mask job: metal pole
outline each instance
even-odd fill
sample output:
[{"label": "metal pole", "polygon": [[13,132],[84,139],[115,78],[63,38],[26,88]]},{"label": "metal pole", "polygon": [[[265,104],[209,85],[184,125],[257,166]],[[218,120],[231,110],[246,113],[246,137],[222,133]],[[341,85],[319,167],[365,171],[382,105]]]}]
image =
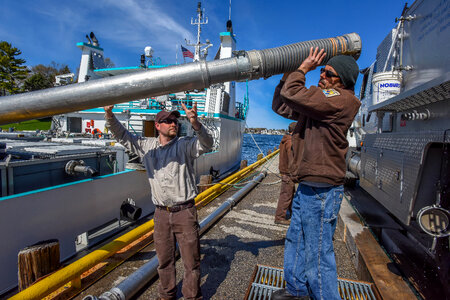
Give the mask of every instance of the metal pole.
[{"label": "metal pole", "polygon": [[[83,300],[126,300],[130,299],[151,280],[157,275],[158,260],[156,256],[153,258],[115,287],[98,297],[90,295],[84,297]],[[221,217],[235,205],[257,184],[266,176],[267,172],[263,171],[253,180],[236,193],[230,197],[212,213],[200,222],[200,235],[216,222]]]},{"label": "metal pole", "polygon": [[232,81],[254,80],[295,70],[308,55],[310,47],[324,48],[327,54],[323,64],[335,55],[344,54],[352,55],[358,59],[361,49],[361,39],[355,32],[333,38],[323,39],[297,43],[280,47],[262,50],[241,51],[236,53],[235,57],[210,61],[199,61],[191,63],[150,70],[145,69],[141,72],[131,74],[127,74],[80,83],[10,96],[0,97],[0,125],[93,108],[172,93],[190,90],[206,88],[213,84]]}]

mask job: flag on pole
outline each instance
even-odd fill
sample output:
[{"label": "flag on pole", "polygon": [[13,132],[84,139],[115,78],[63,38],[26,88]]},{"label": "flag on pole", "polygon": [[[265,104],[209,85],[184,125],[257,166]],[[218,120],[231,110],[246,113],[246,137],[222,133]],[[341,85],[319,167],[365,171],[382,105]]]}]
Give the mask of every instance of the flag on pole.
[{"label": "flag on pole", "polygon": [[183,52],[183,57],[188,57],[194,59],[194,56],[192,52],[182,46],[181,45],[182,54]]}]

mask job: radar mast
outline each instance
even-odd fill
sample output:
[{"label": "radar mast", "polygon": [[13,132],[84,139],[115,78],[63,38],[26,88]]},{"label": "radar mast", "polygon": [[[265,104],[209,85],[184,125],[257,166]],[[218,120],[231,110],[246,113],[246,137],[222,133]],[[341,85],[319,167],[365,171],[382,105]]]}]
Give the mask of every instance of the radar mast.
[{"label": "radar mast", "polygon": [[[186,40],[186,45],[189,46],[193,46],[195,50],[194,53],[194,61],[205,60],[208,54],[208,48],[212,47],[213,45],[207,38],[206,43],[201,43],[201,26],[204,25],[208,24],[208,17],[204,17],[204,9],[202,10],[201,6],[201,2],[198,2],[197,11],[197,16],[195,20],[191,17],[191,25],[197,25],[197,43],[193,44]],[[202,49],[200,48],[203,46],[207,46]]]}]

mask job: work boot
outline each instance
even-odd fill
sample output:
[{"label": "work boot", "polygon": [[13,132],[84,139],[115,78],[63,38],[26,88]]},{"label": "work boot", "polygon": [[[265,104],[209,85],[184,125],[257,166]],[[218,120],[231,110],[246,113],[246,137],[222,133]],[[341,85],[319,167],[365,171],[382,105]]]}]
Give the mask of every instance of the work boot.
[{"label": "work boot", "polygon": [[280,289],[271,294],[271,300],[309,300],[312,299],[308,296],[301,296],[299,297],[291,295],[286,289]]}]

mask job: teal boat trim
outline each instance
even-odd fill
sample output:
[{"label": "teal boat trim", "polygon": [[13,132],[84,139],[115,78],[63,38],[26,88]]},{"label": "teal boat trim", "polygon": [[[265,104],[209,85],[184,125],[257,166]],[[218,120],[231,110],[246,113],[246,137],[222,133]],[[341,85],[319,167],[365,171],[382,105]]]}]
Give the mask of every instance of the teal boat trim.
[{"label": "teal boat trim", "polygon": [[45,188],[38,189],[31,191],[21,193],[3,197],[0,198],[0,201],[6,200],[19,197],[30,195],[55,189],[61,188],[81,183],[92,181],[109,177],[117,175],[136,171],[136,170],[127,169],[127,170],[115,173],[99,176],[98,176],[94,178],[85,179],[72,182],[54,186]]},{"label": "teal boat trim", "polygon": [[96,49],[103,51],[104,51],[104,49],[100,47],[92,45],[93,44],[88,44],[84,42],[80,42],[75,45],[78,47],[84,46]]},{"label": "teal boat trim", "polygon": [[[147,109],[138,109],[129,108],[125,109],[131,112],[131,113],[152,114],[156,114],[161,110]],[[214,113],[213,116],[215,118],[222,118],[227,119],[244,122],[245,120],[226,115],[218,113]],[[84,110],[84,112],[100,113],[104,113],[104,109],[102,108],[93,108],[95,109]],[[114,108],[112,113],[122,113],[124,110],[124,108]],[[200,116],[206,116],[209,114],[206,112],[198,112],[199,117]],[[180,111],[181,116],[185,116],[184,112]]]},{"label": "teal boat trim", "polygon": [[236,39],[235,39],[234,35],[231,34],[231,32],[222,32],[221,31],[220,36],[231,36],[235,43],[237,43]]},{"label": "teal boat trim", "polygon": [[126,70],[143,69],[141,70],[156,68],[162,68],[176,65],[174,64],[168,64],[164,65],[153,65],[146,67],[141,67],[137,66],[133,67],[123,67],[111,68],[97,69],[93,71],[95,72],[102,72],[109,71],[122,70]]},{"label": "teal boat trim", "polygon": [[220,152],[216,150],[217,151],[214,151],[201,154],[203,155],[209,155]]}]

